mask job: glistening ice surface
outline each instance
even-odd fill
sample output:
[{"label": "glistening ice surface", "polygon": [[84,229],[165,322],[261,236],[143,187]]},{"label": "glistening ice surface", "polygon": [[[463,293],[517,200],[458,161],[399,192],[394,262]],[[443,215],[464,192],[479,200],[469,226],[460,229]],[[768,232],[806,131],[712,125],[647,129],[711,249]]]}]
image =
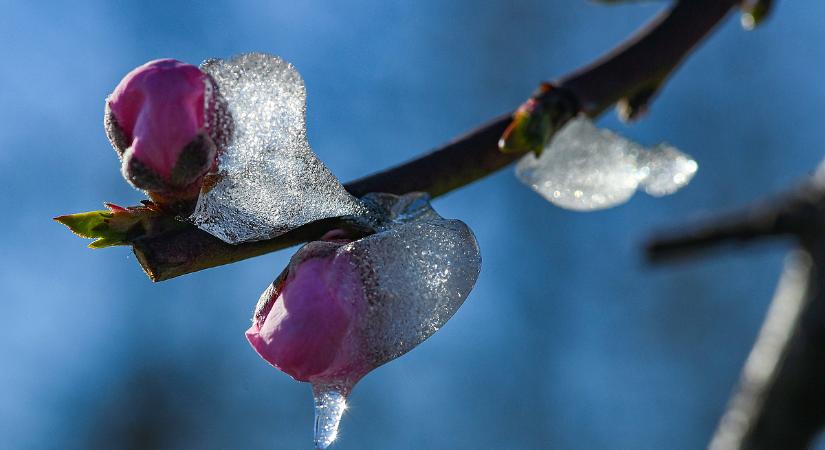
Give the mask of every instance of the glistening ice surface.
[{"label": "glistening ice surface", "polygon": [[364,285],[369,308],[362,326],[365,338],[366,352],[376,367],[407,352],[436,332],[457,311],[472,289],[480,271],[481,257],[475,237],[466,224],[458,220],[443,219],[431,207],[425,194],[414,193],[401,196],[386,194],[368,194],[363,200],[373,213],[372,217],[378,220],[377,233],[348,244],[338,251],[351,252]]},{"label": "glistening ice surface", "polygon": [[226,242],[234,244],[271,238],[307,223],[325,218],[359,214],[364,211],[357,200],[346,192],[341,184],[316,157],[308,144],[305,124],[306,96],[303,80],[295,68],[278,57],[257,53],[240,55],[228,60],[209,60],[200,67],[215,80],[218,92],[226,101],[228,119],[223,122],[232,124],[231,137],[219,160],[218,173],[207,176],[195,210],[190,218],[195,225]]},{"label": "glistening ice surface", "polygon": [[523,157],[516,166],[516,174],[519,179],[555,205],[568,209],[586,211],[612,207],[628,201],[640,186],[650,195],[661,196],[673,193],[689,182],[699,166],[692,158],[673,147],[661,144],[652,149],[647,149],[612,132],[599,129],[584,114],[573,119],[556,134],[537,159],[532,152]]},{"label": "glistening ice surface", "polygon": [[313,429],[314,439],[314,444],[316,449],[325,449],[336,440],[341,417],[346,409],[346,398],[347,392],[338,386],[328,385],[313,385],[312,389],[314,401],[314,425]]}]

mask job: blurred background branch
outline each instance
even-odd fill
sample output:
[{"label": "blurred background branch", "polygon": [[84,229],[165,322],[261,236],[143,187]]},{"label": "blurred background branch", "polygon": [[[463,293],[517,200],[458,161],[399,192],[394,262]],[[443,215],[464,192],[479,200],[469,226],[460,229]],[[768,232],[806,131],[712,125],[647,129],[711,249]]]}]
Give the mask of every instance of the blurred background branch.
[{"label": "blurred background branch", "polygon": [[650,260],[661,262],[687,256],[731,242],[743,243],[783,236],[793,238],[800,248],[790,255],[762,329],[743,370],[737,391],[731,401],[711,444],[712,450],[776,449],[801,449],[810,447],[825,423],[825,337],[825,184],[820,176],[815,176],[795,190],[773,199],[759,203],[737,213],[729,213],[688,230],[683,230],[652,240],[647,249]]},{"label": "blurred background branch", "polygon": [[769,237],[787,237],[812,235],[816,233],[820,218],[825,214],[825,187],[820,179],[812,178],[791,191],[771,199],[758,202],[745,208],[706,220],[702,223],[660,234],[649,241],[646,247],[647,256],[651,261],[659,262],[690,257],[698,253],[714,249],[727,244],[744,244]]},{"label": "blurred background branch", "polygon": [[[694,0],[676,3],[625,42],[591,64],[563,78],[556,84],[575,96],[583,112],[595,117],[621,99],[630,98],[635,109],[643,109],[658,89],[661,83],[739,2],[735,0]],[[498,147],[498,141],[511,119],[507,114],[430,153],[403,164],[346,184],[346,188],[355,196],[371,192],[386,192],[400,194],[415,191],[427,192],[436,197],[468,184],[508,165],[524,154],[519,152],[502,153]],[[234,246],[227,244],[192,226],[157,235],[138,238],[133,243],[133,250],[144,270],[153,281],[162,281],[189,273],[261,255],[317,238],[332,224],[327,222],[302,228],[270,240]]]}]

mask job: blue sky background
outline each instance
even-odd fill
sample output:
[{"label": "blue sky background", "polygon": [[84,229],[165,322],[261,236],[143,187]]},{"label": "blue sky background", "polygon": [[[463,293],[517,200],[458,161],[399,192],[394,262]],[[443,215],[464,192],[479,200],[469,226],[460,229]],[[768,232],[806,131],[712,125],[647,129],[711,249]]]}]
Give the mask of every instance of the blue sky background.
[{"label": "blue sky background", "polygon": [[[605,52],[663,7],[658,2],[609,8],[584,1],[301,1],[123,2],[111,1],[31,2],[0,0],[0,210],[5,212],[0,240],[0,448],[310,448],[312,414],[310,389],[271,368],[250,349],[243,336],[257,296],[287,263],[290,250],[156,284],[144,276],[128,248],[91,251],[50,217],[100,208],[102,200],[131,205],[143,198],[120,178],[117,160],[102,129],[103,100],[128,70],[152,58],[171,57],[193,63],[246,51],[274,52],[295,64],[307,82],[309,139],[318,156],[344,181],[414,157],[519,104],[542,81],[563,75]],[[336,449],[494,448],[499,449],[703,448],[716,426],[770,300],[788,244],[766,244],[656,269],[643,262],[641,245],[654,230],[669,229],[787,188],[811,172],[822,157],[825,54],[821,25],[825,3],[815,0],[782,1],[765,27],[745,33],[733,16],[681,67],[643,122],[627,127],[608,114],[600,123],[648,145],[666,140],[694,156],[701,166],[691,185],[672,197],[654,199],[641,194],[619,208],[586,214],[557,209],[523,186],[507,169],[435,202],[442,216],[462,219],[476,232],[485,262],[478,284],[463,308],[445,328],[414,351],[370,374],[354,391]]]}]

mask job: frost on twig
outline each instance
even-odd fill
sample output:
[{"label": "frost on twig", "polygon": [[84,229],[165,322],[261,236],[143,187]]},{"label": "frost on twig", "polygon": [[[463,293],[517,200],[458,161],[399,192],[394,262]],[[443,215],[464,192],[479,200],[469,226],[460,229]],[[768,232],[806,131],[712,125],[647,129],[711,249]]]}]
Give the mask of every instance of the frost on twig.
[{"label": "frost on twig", "polygon": [[698,165],[692,158],[673,147],[661,144],[652,149],[647,149],[612,132],[599,129],[583,114],[569,122],[556,134],[538,158],[532,153],[525,155],[516,166],[516,174],[520,181],[529,186],[549,201],[563,208],[584,211],[608,208],[628,201],[640,187],[653,196],[663,196],[673,193],[688,183],[696,172]]}]

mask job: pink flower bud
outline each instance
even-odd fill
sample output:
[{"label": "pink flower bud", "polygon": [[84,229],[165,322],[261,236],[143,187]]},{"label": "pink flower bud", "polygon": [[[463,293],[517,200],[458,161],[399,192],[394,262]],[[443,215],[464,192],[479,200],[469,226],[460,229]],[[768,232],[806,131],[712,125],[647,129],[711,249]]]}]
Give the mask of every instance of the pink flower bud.
[{"label": "pink flower bud", "polygon": [[216,165],[216,131],[210,118],[215,116],[214,86],[209,76],[194,66],[171,59],[163,59],[148,62],[127,74],[106,101],[105,127],[109,138],[122,160],[122,172],[125,178],[136,187],[147,191],[155,197],[177,199],[196,197],[204,174]]},{"label": "pink flower bud", "polygon": [[301,249],[293,258],[286,270],[261,296],[250,328],[246,333],[247,338],[257,352],[268,362],[297,380],[317,384],[342,382],[351,386],[372,369],[364,352],[363,337],[359,335],[357,325],[366,311],[367,305],[360,279],[349,253],[335,253],[344,242],[312,242]]},{"label": "pink flower bud", "polygon": [[297,380],[311,383],[315,402],[315,447],[324,449],[336,438],[339,423],[346,405],[346,399],[357,381],[372,370],[410,351],[442,327],[462,305],[478,277],[481,259],[476,240],[469,228],[460,221],[443,219],[429,206],[427,194],[415,193],[399,196],[371,192],[360,199],[370,213],[353,223],[369,227],[373,233],[364,236],[355,231],[335,230],[328,232],[318,241],[307,244],[294,255],[287,268],[264,292],[256,307],[252,326],[245,334],[255,350],[268,362]]}]

